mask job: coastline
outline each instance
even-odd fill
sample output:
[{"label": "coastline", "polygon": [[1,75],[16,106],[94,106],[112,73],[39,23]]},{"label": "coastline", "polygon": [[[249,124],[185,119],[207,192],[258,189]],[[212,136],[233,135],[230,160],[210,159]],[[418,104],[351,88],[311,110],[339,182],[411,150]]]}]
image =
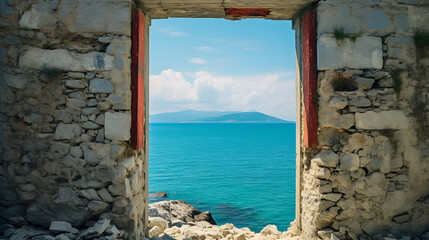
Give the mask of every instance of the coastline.
[{"label": "coastline", "polygon": [[219,226],[213,218],[210,212],[203,212],[181,200],[167,200],[149,204],[149,234],[150,240],[161,240],[165,239],[171,240],[175,239],[180,240],[209,240],[213,239],[226,240],[244,240],[248,239],[252,240],[273,239],[293,239],[297,238],[298,232],[293,222],[290,227],[288,231],[282,232],[278,231],[277,226],[273,225],[268,225],[257,233],[252,231],[248,228],[236,228],[232,223],[227,223]]}]

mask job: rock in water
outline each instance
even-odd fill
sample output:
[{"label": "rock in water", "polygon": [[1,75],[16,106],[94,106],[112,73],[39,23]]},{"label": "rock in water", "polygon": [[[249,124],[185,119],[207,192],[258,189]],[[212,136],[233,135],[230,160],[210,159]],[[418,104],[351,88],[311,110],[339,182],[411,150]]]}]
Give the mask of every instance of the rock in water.
[{"label": "rock in water", "polygon": [[149,197],[163,197],[163,198],[167,197],[167,193],[165,192],[155,192],[157,193],[149,194]]},{"label": "rock in water", "polygon": [[173,220],[179,220],[185,223],[195,222],[206,221],[214,225],[217,224],[209,212],[202,212],[191,205],[186,203],[185,201],[177,200],[173,200],[169,201],[165,201],[154,203],[149,205],[149,217],[159,217],[163,218],[169,222],[170,226]]}]

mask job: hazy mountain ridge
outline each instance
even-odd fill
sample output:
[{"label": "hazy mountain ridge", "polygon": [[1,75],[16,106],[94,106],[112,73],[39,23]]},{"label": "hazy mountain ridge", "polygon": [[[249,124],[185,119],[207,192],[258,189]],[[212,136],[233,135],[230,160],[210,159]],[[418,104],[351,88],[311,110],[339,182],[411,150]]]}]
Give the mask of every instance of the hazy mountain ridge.
[{"label": "hazy mountain ridge", "polygon": [[184,110],[184,111],[164,113],[152,115],[150,115],[149,122],[152,123],[287,123],[292,121],[287,121],[271,116],[258,112],[236,112],[206,111],[188,110]]}]

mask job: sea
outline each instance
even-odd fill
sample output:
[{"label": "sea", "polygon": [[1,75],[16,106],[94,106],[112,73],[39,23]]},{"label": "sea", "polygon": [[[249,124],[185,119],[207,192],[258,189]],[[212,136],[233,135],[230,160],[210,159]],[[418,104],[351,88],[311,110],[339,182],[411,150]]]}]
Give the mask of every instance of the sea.
[{"label": "sea", "polygon": [[219,226],[230,222],[239,228],[248,227],[253,231],[258,232],[268,224],[275,224],[280,231],[286,231],[295,217],[295,123],[161,123],[154,123],[149,125],[149,193],[167,192],[168,198],[151,198],[150,203],[162,200],[183,200],[202,211],[209,211]]}]

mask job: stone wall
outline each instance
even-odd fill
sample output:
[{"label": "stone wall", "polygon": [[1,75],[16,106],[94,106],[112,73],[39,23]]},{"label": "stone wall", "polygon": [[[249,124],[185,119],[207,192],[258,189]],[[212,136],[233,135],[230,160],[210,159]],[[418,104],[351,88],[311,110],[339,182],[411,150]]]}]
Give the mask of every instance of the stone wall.
[{"label": "stone wall", "polygon": [[44,1],[0,0],[0,213],[0,224],[10,223],[16,226],[31,224],[47,228],[52,220],[66,220],[78,228],[100,218],[109,218],[119,227],[138,237],[143,234],[144,228],[146,200],[145,193],[145,164],[144,153],[134,151],[130,148],[131,102],[130,70],[131,40],[131,16],[133,5],[132,0],[48,0]]},{"label": "stone wall", "polygon": [[417,32],[429,32],[429,6],[426,0],[371,0],[359,1],[327,0],[319,2],[317,7],[318,21],[318,112],[318,133],[319,149],[302,149],[303,159],[303,168],[301,200],[301,209],[302,233],[304,237],[319,237],[323,239],[366,239],[373,238],[378,234],[400,236],[420,237],[429,230],[429,135],[428,131],[429,123],[429,39],[423,40],[424,44],[415,45],[414,38]]}]

